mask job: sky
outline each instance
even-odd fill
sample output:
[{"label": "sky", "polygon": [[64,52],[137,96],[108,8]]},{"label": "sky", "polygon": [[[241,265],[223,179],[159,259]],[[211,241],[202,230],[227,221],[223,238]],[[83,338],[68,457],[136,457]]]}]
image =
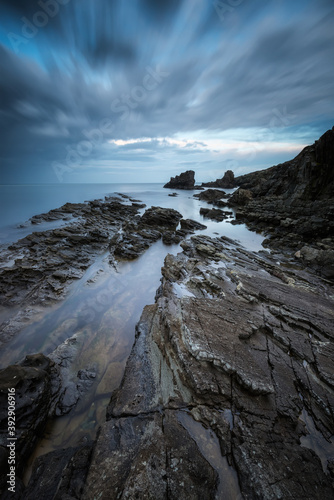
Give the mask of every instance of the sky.
[{"label": "sky", "polygon": [[114,0],[0,0],[0,184],[106,182],[167,182],[170,177],[189,169],[195,170],[197,182],[215,180],[230,168],[237,175],[269,167],[292,158],[333,126],[334,94],[334,0]]}]

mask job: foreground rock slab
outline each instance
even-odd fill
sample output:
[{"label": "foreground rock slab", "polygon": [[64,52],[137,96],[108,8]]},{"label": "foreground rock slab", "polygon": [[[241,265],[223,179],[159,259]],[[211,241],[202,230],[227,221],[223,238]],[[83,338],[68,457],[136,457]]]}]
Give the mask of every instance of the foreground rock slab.
[{"label": "foreground rock slab", "polygon": [[[333,351],[334,296],[332,288],[323,285],[317,277],[280,266],[268,256],[250,253],[226,238],[211,239],[202,235],[182,243],[184,253],[166,257],[161,288],[158,290],[156,304],[146,307],[137,328],[136,341],[129,359],[121,386],[113,395],[107,411],[107,421],[102,427],[95,448],[82,498],[202,499],[211,498],[277,499],[294,498],[334,498],[332,467],[329,454],[318,454],[320,449],[334,449],[332,438],[334,406]],[[320,440],[322,446],[314,446],[314,440]]]}]

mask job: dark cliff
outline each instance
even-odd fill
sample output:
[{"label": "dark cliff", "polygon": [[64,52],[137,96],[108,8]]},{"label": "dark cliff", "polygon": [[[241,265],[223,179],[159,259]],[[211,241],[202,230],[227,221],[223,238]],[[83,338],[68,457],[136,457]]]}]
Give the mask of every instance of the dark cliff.
[{"label": "dark cliff", "polygon": [[312,201],[325,199],[334,197],[334,127],[321,136],[313,145],[305,147],[294,159],[267,169],[240,176],[235,179],[237,185],[245,189],[251,190],[254,198],[266,196],[278,196],[284,199]]},{"label": "dark cliff", "polygon": [[174,177],[171,177],[170,181],[164,185],[164,188],[180,189],[184,189],[189,190],[194,189],[195,181],[195,173],[192,169],[188,171],[184,172]]}]

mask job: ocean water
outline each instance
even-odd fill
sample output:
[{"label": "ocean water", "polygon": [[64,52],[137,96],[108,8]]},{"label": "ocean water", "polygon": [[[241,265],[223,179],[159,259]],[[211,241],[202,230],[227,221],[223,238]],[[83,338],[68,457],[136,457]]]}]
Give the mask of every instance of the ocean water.
[{"label": "ocean water", "polygon": [[[65,224],[64,221],[50,222],[32,226],[28,224],[24,227],[18,227],[25,224],[32,216],[47,212],[52,209],[57,208],[68,202],[76,203],[100,198],[117,193],[126,194],[145,203],[147,207],[156,206],[176,209],[186,218],[196,220],[206,225],[208,229],[202,232],[211,236],[224,235],[237,240],[250,250],[259,251],[264,238],[259,234],[249,231],[245,225],[233,225],[226,221],[220,222],[211,221],[202,217],[199,213],[200,207],[209,205],[192,197],[197,191],[174,190],[164,189],[161,183],[151,183],[133,184],[64,184],[42,185],[0,185],[0,244],[14,241],[25,236],[33,231],[40,231]],[[178,192],[178,197],[167,196],[172,192]],[[224,190],[228,193],[234,190]]]}]

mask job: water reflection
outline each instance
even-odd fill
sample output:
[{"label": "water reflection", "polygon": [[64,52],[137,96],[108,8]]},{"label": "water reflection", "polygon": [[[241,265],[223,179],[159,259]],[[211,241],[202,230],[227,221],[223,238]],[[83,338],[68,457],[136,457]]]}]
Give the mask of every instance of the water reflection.
[{"label": "water reflection", "polygon": [[36,450],[33,459],[40,455],[61,447],[75,446],[85,440],[94,438],[98,427],[105,419],[105,409],[113,390],[119,386],[124,372],[126,362],[134,342],[135,326],[145,305],[154,302],[155,293],[160,283],[162,265],[167,252],[175,254],[179,251],[179,245],[166,246],[159,240],[136,261],[119,263],[117,271],[109,266],[107,255],[101,257],[76,284],[66,300],[59,306],[46,313],[44,317],[23,331],[8,348],[8,355],[13,356],[12,363],[23,358],[26,354],[37,352],[49,354],[62,342],[71,337],[75,338],[75,356],[71,363],[70,369],[73,380],[77,380],[78,369],[92,368],[97,374],[92,386],[68,415],[56,418],[49,422],[43,439]]}]

